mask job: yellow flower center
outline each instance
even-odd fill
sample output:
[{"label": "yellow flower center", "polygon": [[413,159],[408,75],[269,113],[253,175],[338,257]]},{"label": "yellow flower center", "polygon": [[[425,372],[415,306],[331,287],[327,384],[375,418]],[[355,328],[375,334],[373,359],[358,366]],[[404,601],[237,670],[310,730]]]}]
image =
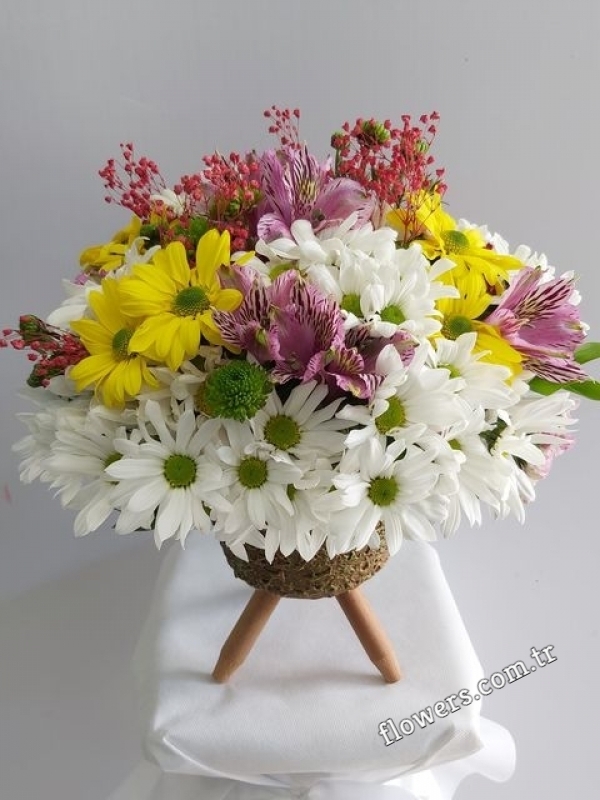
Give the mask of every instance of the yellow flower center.
[{"label": "yellow flower center", "polygon": [[194,316],[207,310],[210,308],[210,301],[206,293],[203,288],[196,286],[192,286],[182,289],[176,296],[173,303],[173,313],[179,316]]},{"label": "yellow flower center", "polygon": [[441,233],[441,237],[444,243],[446,251],[449,253],[459,254],[465,252],[469,247],[469,242],[467,236],[459,230],[446,230]]}]

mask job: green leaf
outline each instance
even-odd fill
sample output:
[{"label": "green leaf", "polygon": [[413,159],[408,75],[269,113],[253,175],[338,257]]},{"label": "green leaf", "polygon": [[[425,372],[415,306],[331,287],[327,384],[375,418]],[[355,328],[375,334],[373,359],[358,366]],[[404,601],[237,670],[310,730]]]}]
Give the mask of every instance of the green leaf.
[{"label": "green leaf", "polygon": [[591,379],[579,383],[575,383],[568,384],[568,390],[592,400],[600,400],[600,382]]},{"label": "green leaf", "polygon": [[537,393],[544,395],[550,395],[559,390],[563,389],[593,400],[600,400],[600,382],[591,379],[580,382],[572,382],[560,384],[554,383],[543,378],[535,377],[529,383],[530,388]]},{"label": "green leaf", "polygon": [[553,383],[545,379],[536,376],[528,383],[531,390],[543,395],[550,395],[562,388],[564,388],[564,385]]},{"label": "green leaf", "polygon": [[578,363],[583,364],[600,358],[600,342],[588,342],[575,349],[574,358]]}]

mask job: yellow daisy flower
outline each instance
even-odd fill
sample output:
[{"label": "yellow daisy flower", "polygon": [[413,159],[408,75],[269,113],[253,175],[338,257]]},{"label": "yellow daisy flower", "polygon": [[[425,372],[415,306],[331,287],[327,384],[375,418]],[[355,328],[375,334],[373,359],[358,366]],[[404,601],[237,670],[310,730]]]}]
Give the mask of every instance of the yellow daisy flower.
[{"label": "yellow daisy flower", "polygon": [[[439,277],[441,281],[454,283],[468,273],[472,273],[477,276],[483,290],[496,290],[499,294],[505,288],[503,284],[508,281],[508,271],[522,269],[523,263],[515,257],[498,253],[486,247],[486,243],[479,231],[475,229],[459,230],[457,222],[443,209],[439,192],[425,194],[412,205],[415,222],[422,238],[417,239],[423,250],[424,255],[431,261],[441,257],[447,258],[455,263],[456,267]],[[399,230],[403,230],[404,222],[404,211],[400,209],[393,209],[387,216],[387,223]]]},{"label": "yellow daisy flower", "polygon": [[217,274],[219,267],[230,263],[230,239],[227,231],[220,234],[213,229],[202,236],[197,245],[195,266],[190,269],[184,245],[177,241],[157,252],[149,264],[134,266],[132,276],[122,280],[123,311],[128,315],[144,319],[129,341],[130,351],[139,352],[175,370],[185,361],[197,355],[202,336],[211,344],[224,344],[212,317],[212,310],[233,311],[241,304],[242,294],[236,289],[222,288]]},{"label": "yellow daisy flower", "polygon": [[91,292],[88,301],[97,319],[73,320],[70,324],[90,354],[70,370],[69,377],[75,381],[78,392],[92,386],[105,405],[113,407],[123,407],[126,401],[134,399],[143,387],[158,388],[159,383],[149,370],[146,358],[138,353],[131,351],[128,346],[135,329],[135,321],[124,316],[120,308],[120,281],[110,278],[102,281],[100,291]]},{"label": "yellow daisy flower", "polygon": [[483,290],[478,276],[468,272],[455,284],[461,296],[454,298],[440,298],[435,304],[442,317],[441,335],[448,339],[454,340],[464,333],[475,331],[477,335],[475,350],[484,353],[482,360],[492,363],[507,366],[516,377],[521,371],[522,356],[501,335],[497,328],[478,319],[488,308],[492,299],[489,293]]},{"label": "yellow daisy flower", "polygon": [[140,237],[141,221],[135,214],[131,219],[129,225],[115,233],[111,241],[105,244],[91,246],[83,250],[80,256],[80,264],[85,271],[103,271],[107,272],[117,269],[123,265],[126,252],[136,238]]}]

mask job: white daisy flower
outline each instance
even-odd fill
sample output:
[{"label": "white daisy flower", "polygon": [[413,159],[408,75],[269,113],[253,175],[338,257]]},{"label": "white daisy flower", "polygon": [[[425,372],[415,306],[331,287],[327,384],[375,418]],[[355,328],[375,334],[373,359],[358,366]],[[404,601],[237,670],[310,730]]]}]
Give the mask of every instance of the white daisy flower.
[{"label": "white daisy flower", "polygon": [[353,214],[339,225],[325,229],[316,234],[308,220],[296,220],[291,227],[292,238],[281,238],[269,243],[259,241],[256,246],[256,252],[270,260],[297,261],[300,268],[304,270],[313,265],[339,265],[349,250],[386,261],[395,252],[396,231],[388,227],[374,230],[371,223],[354,229],[357,215]]},{"label": "white daisy flower", "polygon": [[503,461],[503,465],[509,473],[509,478],[506,484],[500,503],[500,507],[496,514],[499,518],[505,518],[511,513],[522,525],[525,521],[526,514],[525,506],[534,501],[536,497],[534,483],[525,470],[520,467],[514,459],[500,456],[495,456]]},{"label": "white daisy flower", "polygon": [[[27,485],[37,479],[45,483],[50,483],[53,488],[61,488],[65,482],[56,472],[48,469],[47,462],[53,451],[56,441],[57,431],[63,428],[67,430],[79,424],[85,417],[85,410],[77,405],[73,407],[69,404],[53,395],[49,395],[55,402],[50,402],[48,406],[37,412],[21,413],[16,416],[29,428],[29,434],[19,440],[12,446],[12,450],[20,456],[20,480]],[[35,391],[39,394],[39,389]]]},{"label": "white daisy flower", "polygon": [[[407,442],[418,443],[420,436],[426,431],[441,432],[446,428],[468,417],[471,409],[458,397],[458,391],[463,385],[461,378],[451,378],[447,370],[428,367],[425,363],[428,348],[421,346],[417,350],[408,368],[403,366],[399,355],[392,346],[385,348],[378,361],[387,368],[382,371],[387,377],[371,405],[347,405],[338,412],[338,417],[355,422],[358,426],[350,432],[346,439],[346,447],[353,448],[372,438],[398,437]],[[393,385],[395,389],[393,394],[388,393],[387,389]]]},{"label": "white daisy flower", "polygon": [[545,464],[546,456],[542,448],[547,445],[561,445],[569,435],[569,426],[577,422],[569,415],[579,404],[567,391],[558,391],[552,395],[545,397],[530,395],[523,398],[507,412],[499,412],[499,420],[497,424],[497,435],[494,440],[492,452],[505,456],[509,455],[526,463],[538,466]]},{"label": "white daisy flower", "polygon": [[264,407],[258,411],[250,422],[256,441],[264,443],[265,450],[269,451],[274,459],[291,461],[290,457],[311,463],[318,457],[325,457],[337,463],[343,454],[345,434],[340,432],[348,428],[348,423],[334,416],[342,401],[338,399],[321,407],[329,394],[328,387],[311,380],[292,389],[287,399],[283,404],[276,390],[270,394]]},{"label": "white daisy flower", "polygon": [[[485,503],[499,514],[501,506],[501,499],[505,494],[511,478],[511,470],[504,460],[496,458],[491,454],[485,441],[481,434],[489,429],[483,408],[475,408],[468,419],[452,426],[444,433],[449,446],[459,457],[455,491],[447,492],[448,502],[447,515],[441,525],[442,532],[446,537],[456,532],[464,515],[471,526],[482,524],[481,502]],[[442,465],[442,474],[446,471]]]},{"label": "white daisy flower", "polygon": [[570,448],[572,435],[568,427],[577,421],[569,415],[578,405],[576,400],[565,391],[559,391],[548,397],[527,396],[522,398],[518,404],[507,411],[499,411],[489,432],[485,433],[491,454],[497,463],[493,469],[503,469],[509,475],[500,499],[500,506],[497,515],[503,518],[512,512],[521,523],[525,521],[525,505],[535,500],[535,489],[534,480],[547,473],[550,458]]},{"label": "white daisy flower", "polygon": [[282,513],[292,515],[294,511],[286,488],[302,478],[303,471],[299,465],[274,459],[261,443],[257,442],[249,423],[226,419],[222,421],[228,444],[210,449],[222,472],[220,487],[228,503],[228,508],[214,508],[217,530],[230,534],[248,530],[252,526],[260,531],[276,523]]},{"label": "white daisy flower", "polygon": [[280,550],[283,556],[287,556],[297,550],[306,562],[314,556],[328,537],[330,512],[327,508],[326,497],[330,492],[332,473],[330,472],[329,486],[318,486],[314,488],[300,488],[290,485],[287,490],[293,511],[292,515],[279,512],[277,524],[268,525],[265,531],[264,542],[265,556],[271,562],[276,552]]},{"label": "white daisy flower", "polygon": [[176,429],[173,433],[158,403],[148,401],[144,410],[153,430],[144,425],[140,427],[141,441],[135,444],[131,439],[117,439],[114,444],[117,451],[123,453],[123,457],[106,467],[107,474],[119,482],[115,489],[119,505],[126,513],[117,518],[116,528],[118,532],[127,533],[145,525],[149,516],[156,514],[154,526],[155,541],[159,547],[168,538],[175,537],[183,543],[192,527],[204,532],[211,529],[211,523],[205,507],[227,509],[229,505],[219,496],[223,485],[221,469],[204,455],[205,446],[213,440],[220,426],[220,420],[207,420],[198,425],[193,411],[189,409],[183,412],[177,421]]},{"label": "white daisy flower", "polygon": [[451,286],[437,283],[429,276],[429,263],[422,253],[421,247],[415,244],[405,249],[396,250],[392,259],[381,264],[375,281],[371,281],[365,285],[360,295],[360,306],[364,318],[371,322],[373,334],[389,338],[399,329],[404,329],[419,337],[428,337],[440,330],[441,324],[435,303],[441,296],[448,297],[456,295],[456,289]]},{"label": "white daisy flower", "polygon": [[79,509],[74,525],[75,535],[84,536],[101,526],[115,509],[115,483],[105,472],[106,466],[120,459],[123,455],[115,450],[115,439],[124,437],[126,432],[122,418],[109,412],[105,416],[93,409],[83,418],[73,421],[73,425],[58,427],[51,455],[45,460],[48,471],[56,475],[56,480],[62,484],[59,494],[64,507]]},{"label": "white daisy flower", "polygon": [[263,545],[267,559],[271,562],[278,549],[285,556],[296,550],[306,562],[313,557],[326,540],[329,533],[329,523],[332,511],[332,505],[330,501],[333,479],[337,473],[331,468],[328,458],[317,459],[312,468],[303,468],[303,477],[287,487],[287,493],[293,509],[292,515],[285,513],[278,513],[278,523],[266,526]]},{"label": "white daisy flower", "polygon": [[441,470],[434,460],[437,453],[412,446],[406,448],[404,442],[397,440],[384,447],[379,439],[372,439],[360,447],[360,469],[344,472],[344,462],[340,466],[340,474],[333,479],[338,495],[329,502],[338,501],[339,509],[332,516],[327,546],[331,555],[377,543],[376,527],[380,521],[384,523],[386,540],[391,554],[399,551],[403,538],[432,540],[436,538],[433,523],[439,522],[445,515],[446,499],[434,491]]},{"label": "white daisy flower", "polygon": [[460,391],[460,397],[473,408],[497,409],[506,408],[515,404],[520,396],[509,383],[513,372],[507,367],[482,361],[483,353],[474,352],[477,335],[474,331],[460,335],[456,340],[449,340],[442,337],[436,338],[434,347],[430,351],[430,364],[435,367],[448,369],[452,377],[460,377],[463,381],[463,386]]}]

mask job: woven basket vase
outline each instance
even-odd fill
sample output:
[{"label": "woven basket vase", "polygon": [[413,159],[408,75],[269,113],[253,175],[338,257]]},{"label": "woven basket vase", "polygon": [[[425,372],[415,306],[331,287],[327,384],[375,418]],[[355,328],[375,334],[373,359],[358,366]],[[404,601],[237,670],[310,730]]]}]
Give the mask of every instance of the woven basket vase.
[{"label": "woven basket vase", "polygon": [[330,557],[325,547],[321,548],[310,561],[305,561],[296,550],[288,556],[283,556],[278,550],[271,564],[266,558],[263,550],[252,546],[246,546],[248,561],[243,560],[232,553],[226,546],[222,545],[226,558],[236,577],[244,581],[254,588],[284,597],[314,599],[338,596],[358,587],[381,569],[390,557],[383,533],[380,529],[380,548],[365,548]]}]

